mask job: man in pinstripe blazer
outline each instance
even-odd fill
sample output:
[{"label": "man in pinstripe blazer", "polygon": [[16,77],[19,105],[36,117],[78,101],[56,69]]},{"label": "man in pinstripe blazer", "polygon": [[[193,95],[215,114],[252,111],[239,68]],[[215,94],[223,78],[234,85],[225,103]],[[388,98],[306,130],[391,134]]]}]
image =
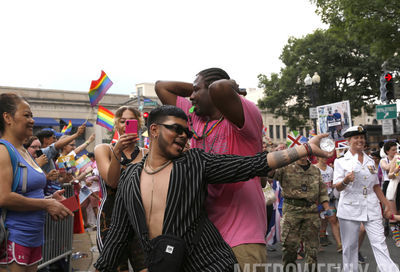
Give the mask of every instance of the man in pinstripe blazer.
[{"label": "man in pinstripe blazer", "polygon": [[[118,258],[126,247],[128,238],[134,232],[138,235],[145,251],[148,255],[152,249],[150,240],[160,235],[167,234],[176,236],[185,240],[188,254],[185,255],[182,271],[213,271],[217,272],[226,271],[234,271],[234,266],[236,259],[230,247],[223,239],[213,224],[205,216],[204,204],[207,194],[207,184],[235,182],[249,179],[255,176],[266,176],[270,170],[287,165],[301,157],[312,154],[324,157],[331,155],[319,148],[319,139],[329,134],[315,136],[309,143],[290,149],[269,153],[260,153],[254,156],[220,155],[207,153],[200,149],[191,149],[183,153],[186,142],[192,135],[187,125],[187,116],[182,110],[173,106],[161,106],[150,113],[148,124],[151,146],[149,154],[139,163],[128,167],[121,178],[117,193],[113,216],[113,221],[102,252],[95,266],[100,271],[113,271],[118,263]],[[203,219],[204,224],[200,232],[199,224]]]}]

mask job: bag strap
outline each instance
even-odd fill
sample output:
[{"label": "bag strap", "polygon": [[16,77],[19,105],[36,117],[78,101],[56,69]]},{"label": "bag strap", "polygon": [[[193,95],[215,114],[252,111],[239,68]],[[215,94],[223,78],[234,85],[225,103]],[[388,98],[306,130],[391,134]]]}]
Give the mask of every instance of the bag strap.
[{"label": "bag strap", "polygon": [[1,144],[5,145],[9,153],[12,166],[13,170],[13,181],[11,191],[14,192],[15,192],[19,184],[20,175],[19,166],[19,161],[18,157],[16,153],[15,147],[7,141],[3,139],[0,139],[0,144]]},{"label": "bag strap", "polygon": [[[20,169],[22,169],[22,181],[23,179],[22,188],[22,193],[26,193],[27,189],[27,167],[21,162],[20,161],[16,153],[15,147],[7,141],[3,139],[0,139],[0,144],[1,144],[5,145],[9,153],[11,162],[13,169],[13,181],[11,191],[15,192],[19,184],[21,172]],[[7,213],[7,209],[3,208],[1,210],[1,219],[5,227],[5,221]]]}]

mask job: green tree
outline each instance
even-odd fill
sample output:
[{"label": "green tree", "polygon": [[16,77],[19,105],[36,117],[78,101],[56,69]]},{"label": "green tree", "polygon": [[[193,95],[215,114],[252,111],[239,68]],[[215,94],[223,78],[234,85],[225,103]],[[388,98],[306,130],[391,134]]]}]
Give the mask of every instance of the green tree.
[{"label": "green tree", "polygon": [[259,75],[259,87],[264,88],[264,97],[258,101],[258,106],[263,109],[267,109],[277,115],[288,119],[289,128],[295,128],[303,125],[308,121],[309,109],[312,105],[310,96],[312,91],[304,86],[304,79],[308,73],[312,76],[315,71],[321,76],[321,81],[316,91],[316,105],[322,105],[346,100],[350,101],[352,116],[360,115],[362,107],[368,112],[372,112],[376,99],[379,95],[379,77],[381,73],[381,61],[376,57],[370,56],[368,46],[359,44],[332,30],[318,30],[302,38],[290,38],[280,57],[285,67],[281,69],[281,74]]},{"label": "green tree", "polygon": [[309,0],[317,5],[317,14],[319,14],[324,22],[330,24],[331,28],[335,28],[344,31],[349,38],[355,40],[360,43],[368,44],[372,54],[382,58],[384,60],[391,58],[396,52],[399,53],[400,47],[400,5],[399,0]]}]

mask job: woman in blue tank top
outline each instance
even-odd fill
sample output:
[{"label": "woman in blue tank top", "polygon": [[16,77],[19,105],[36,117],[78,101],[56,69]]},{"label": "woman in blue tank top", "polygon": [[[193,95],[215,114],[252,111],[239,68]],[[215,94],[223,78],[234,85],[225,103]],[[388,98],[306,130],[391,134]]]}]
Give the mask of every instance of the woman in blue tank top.
[{"label": "woman in blue tank top", "polygon": [[[43,232],[45,220],[45,212],[48,212],[54,220],[61,219],[73,213],[59,202],[62,198],[60,192],[54,193],[54,198],[48,199],[44,199],[44,188],[46,184],[46,178],[44,173],[23,146],[23,142],[32,135],[34,122],[29,105],[23,98],[15,94],[10,93],[0,94],[0,128],[1,138],[14,146],[17,155],[19,159],[27,168],[27,185],[24,193],[22,189],[22,176],[15,193],[11,191],[13,180],[13,171],[10,156],[6,147],[1,143],[0,148],[0,207],[7,210],[7,214],[5,222],[9,231],[7,246],[1,244],[0,251],[0,272],[8,266],[8,271],[36,271],[38,262],[42,259],[41,252],[44,237]],[[7,247],[7,256],[5,253]]]}]

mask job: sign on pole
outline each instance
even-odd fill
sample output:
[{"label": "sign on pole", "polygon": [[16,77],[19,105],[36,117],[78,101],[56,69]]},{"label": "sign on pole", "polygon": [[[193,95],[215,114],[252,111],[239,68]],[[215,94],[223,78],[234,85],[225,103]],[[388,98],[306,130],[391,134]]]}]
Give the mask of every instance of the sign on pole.
[{"label": "sign on pole", "polygon": [[309,118],[312,119],[316,119],[318,118],[318,114],[317,109],[316,107],[310,107],[309,110]]},{"label": "sign on pole", "polygon": [[394,133],[393,120],[391,119],[385,119],[383,120],[382,121],[382,135],[393,135]]},{"label": "sign on pole", "polygon": [[377,105],[376,108],[377,120],[394,119],[398,118],[397,117],[397,109],[396,104],[390,104],[388,105]]},{"label": "sign on pole", "polygon": [[157,102],[147,98],[144,98],[144,105],[147,106],[157,106]]}]

